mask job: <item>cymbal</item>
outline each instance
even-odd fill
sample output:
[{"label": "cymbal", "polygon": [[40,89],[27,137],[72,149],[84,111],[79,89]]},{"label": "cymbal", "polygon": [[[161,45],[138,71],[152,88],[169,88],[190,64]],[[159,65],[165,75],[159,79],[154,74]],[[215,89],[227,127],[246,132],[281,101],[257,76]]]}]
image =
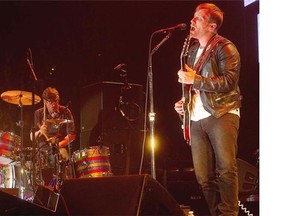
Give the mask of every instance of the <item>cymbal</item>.
[{"label": "cymbal", "polygon": [[[11,90],[9,91],[4,92],[1,94],[1,98],[5,101],[12,104],[20,105],[32,105],[32,93],[30,92],[19,90]],[[34,104],[40,103],[41,99],[38,95],[34,95]]]},{"label": "cymbal", "polygon": [[72,123],[73,121],[72,120],[62,119],[47,119],[43,121],[47,123],[57,124]]}]

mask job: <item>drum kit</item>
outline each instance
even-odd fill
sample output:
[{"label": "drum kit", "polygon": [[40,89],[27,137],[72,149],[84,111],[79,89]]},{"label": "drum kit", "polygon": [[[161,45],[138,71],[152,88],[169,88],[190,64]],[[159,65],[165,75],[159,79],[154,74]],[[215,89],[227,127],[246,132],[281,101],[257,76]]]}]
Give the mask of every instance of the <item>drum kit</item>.
[{"label": "drum kit", "polygon": [[[29,92],[18,90],[14,90],[10,91],[7,91],[1,94],[1,98],[6,102],[17,105],[21,108],[21,119],[18,124],[21,128],[21,137],[12,132],[0,131],[0,188],[14,188],[19,189],[19,197],[28,201],[33,200],[36,186],[49,184],[43,180],[43,170],[48,168],[47,167],[48,154],[47,156],[36,147],[23,147],[23,106],[28,105],[36,104],[42,101],[40,97]],[[54,179],[56,174],[56,179],[75,178],[86,178],[108,176],[112,175],[109,159],[110,152],[108,147],[99,145],[101,146],[91,146],[87,148],[73,152],[71,159],[67,160],[72,162],[72,166],[65,166],[64,169],[60,158],[55,164],[54,171]],[[54,122],[47,122],[59,125],[65,123],[69,124],[69,120],[61,119],[46,120]],[[54,156],[57,157],[60,155],[59,150],[57,155]]]}]

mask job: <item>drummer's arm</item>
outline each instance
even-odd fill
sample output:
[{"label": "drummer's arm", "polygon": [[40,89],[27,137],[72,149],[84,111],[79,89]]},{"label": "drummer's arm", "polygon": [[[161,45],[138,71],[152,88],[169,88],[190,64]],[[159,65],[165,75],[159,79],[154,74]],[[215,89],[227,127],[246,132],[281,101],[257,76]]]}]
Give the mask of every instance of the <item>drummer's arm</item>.
[{"label": "drummer's arm", "polygon": [[[35,134],[35,139],[39,137],[41,135],[41,131],[40,128],[37,132],[36,130],[34,134]],[[30,134],[30,140],[33,141],[33,131],[31,131]]]},{"label": "drummer's arm", "polygon": [[[42,133],[40,129],[37,131],[35,131],[35,139],[36,139],[42,135]],[[31,130],[30,135],[30,140],[33,141],[33,133]]]},{"label": "drummer's arm", "polygon": [[[44,124],[40,126],[38,125],[39,130],[35,131],[35,139],[36,139],[42,135],[44,135],[46,139],[48,139],[47,134],[47,126]],[[30,132],[30,138],[32,142],[33,140],[33,131]]]},{"label": "drummer's arm", "polygon": [[58,146],[59,148],[63,148],[67,146],[69,143],[70,141],[70,143],[75,140],[76,136],[76,134],[67,134],[69,135],[65,136],[63,140],[59,141]]}]

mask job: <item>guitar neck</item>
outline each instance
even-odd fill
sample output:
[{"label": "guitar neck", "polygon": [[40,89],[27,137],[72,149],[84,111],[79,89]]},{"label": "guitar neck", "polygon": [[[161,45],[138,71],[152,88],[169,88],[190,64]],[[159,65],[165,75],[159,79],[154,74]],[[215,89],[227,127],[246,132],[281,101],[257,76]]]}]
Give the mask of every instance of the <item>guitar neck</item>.
[{"label": "guitar neck", "polygon": [[[183,108],[183,117],[182,121],[183,133],[184,138],[188,144],[189,140],[190,142],[190,108],[189,110],[191,99],[191,91],[192,85],[184,84],[182,84],[182,88]],[[180,58],[181,66],[181,70],[186,71],[185,66],[187,59],[189,48],[190,40],[190,36],[188,35],[185,40]]]}]

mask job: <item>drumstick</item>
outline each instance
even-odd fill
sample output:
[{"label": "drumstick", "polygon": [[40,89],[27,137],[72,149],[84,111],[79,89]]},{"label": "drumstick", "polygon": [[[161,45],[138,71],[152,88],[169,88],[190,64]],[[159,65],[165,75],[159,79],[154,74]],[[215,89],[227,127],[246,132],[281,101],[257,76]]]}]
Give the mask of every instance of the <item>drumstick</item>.
[{"label": "drumstick", "polygon": [[[41,132],[44,136],[46,139],[46,141],[49,141],[49,139],[46,133],[42,131]],[[37,124],[40,129],[41,126],[38,122]]]},{"label": "drumstick", "polygon": [[46,119],[46,103],[44,99],[44,112],[43,121],[47,120]]},{"label": "drumstick", "polygon": [[[45,122],[46,118],[46,102],[44,99],[44,108],[43,106],[44,111],[43,122]],[[42,133],[42,130],[41,132],[44,136],[46,139],[46,141],[49,141],[49,139],[46,133]],[[37,124],[39,128],[41,127],[39,123]]]}]

